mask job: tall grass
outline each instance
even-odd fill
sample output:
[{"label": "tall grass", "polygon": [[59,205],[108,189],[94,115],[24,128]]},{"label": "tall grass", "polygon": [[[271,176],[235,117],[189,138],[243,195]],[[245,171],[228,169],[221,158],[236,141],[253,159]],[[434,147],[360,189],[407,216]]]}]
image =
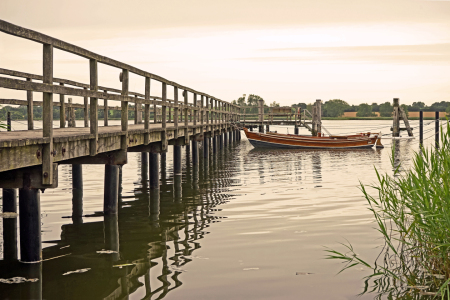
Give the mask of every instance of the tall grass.
[{"label": "tall grass", "polygon": [[[346,263],[341,271],[356,266],[362,266],[372,269],[373,273],[365,279],[366,284],[363,293],[370,292],[377,292],[377,298],[386,297],[390,299],[410,299],[435,298],[450,299],[449,281],[450,275],[450,161],[449,126],[447,123],[447,131],[441,134],[441,148],[423,149],[415,154],[412,168],[407,171],[401,171],[399,166],[395,167],[393,175],[381,174],[376,170],[378,182],[369,193],[367,186],[361,185],[361,189],[369,204],[377,225],[377,229],[382,235],[384,242],[384,246],[378,258],[372,263],[365,262],[354,250],[350,243],[342,244],[345,248],[345,252],[328,249],[327,258],[342,260]],[[392,155],[391,162],[394,167],[394,159]]]}]

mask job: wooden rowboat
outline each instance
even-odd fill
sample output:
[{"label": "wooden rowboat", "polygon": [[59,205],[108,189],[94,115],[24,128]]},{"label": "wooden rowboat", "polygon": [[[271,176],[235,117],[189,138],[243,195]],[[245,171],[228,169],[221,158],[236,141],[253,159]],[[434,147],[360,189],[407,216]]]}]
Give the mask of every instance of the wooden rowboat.
[{"label": "wooden rowboat", "polygon": [[370,148],[374,146],[383,148],[380,134],[364,133],[352,135],[333,136],[335,135],[327,136],[306,136],[287,134],[283,134],[271,132],[264,133],[250,132],[247,128],[243,128],[246,136],[250,142],[254,147],[277,148],[306,149],[359,149]]}]

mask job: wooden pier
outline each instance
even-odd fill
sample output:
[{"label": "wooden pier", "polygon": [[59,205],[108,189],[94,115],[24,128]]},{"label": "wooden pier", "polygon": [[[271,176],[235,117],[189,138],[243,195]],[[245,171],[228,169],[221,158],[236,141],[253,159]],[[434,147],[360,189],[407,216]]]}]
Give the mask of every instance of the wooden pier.
[{"label": "wooden pier", "polygon": [[[26,105],[28,109],[28,130],[20,131],[0,132],[0,186],[3,190],[3,212],[17,213],[17,194],[15,189],[19,189],[20,257],[21,262],[41,262],[40,190],[58,187],[58,164],[71,164],[74,196],[74,214],[80,217],[82,210],[82,164],[105,164],[104,203],[104,217],[116,215],[118,210],[119,184],[119,166],[127,164],[127,152],[149,153],[149,184],[151,189],[159,189],[160,156],[165,157],[168,147],[174,146],[174,175],[181,176],[181,146],[192,147],[192,164],[198,164],[198,142],[203,142],[203,155],[206,162],[210,154],[210,142],[212,138],[212,154],[227,145],[240,140],[240,133],[236,125],[240,117],[240,107],[153,74],[43,34],[0,20],[0,32],[42,44],[43,62],[42,76],[12,70],[0,69],[0,88],[24,91],[27,99],[0,99],[0,104]],[[53,48],[74,54],[89,60],[89,84],[53,77]],[[98,86],[98,64],[105,64],[120,70],[121,90]],[[103,126],[99,126],[98,109],[109,110],[121,110],[121,125],[109,126],[106,112]],[[129,89],[129,73],[139,75],[145,82],[145,90],[140,93]],[[43,129],[34,129],[33,110],[35,105],[43,106]],[[84,112],[84,127],[75,127],[74,108],[81,108]],[[4,246],[5,251],[14,256],[15,239],[7,234]],[[53,128],[53,106],[60,106],[60,128]],[[154,80],[162,84],[161,97],[152,96],[151,86]],[[135,113],[134,124],[129,125],[129,114],[130,104],[134,104]],[[83,105],[67,101],[66,96],[83,97]],[[33,101],[33,93],[43,93],[43,102]],[[168,88],[173,88],[173,100],[167,97]],[[59,102],[53,102],[54,94],[59,94]],[[110,101],[117,101],[118,106],[110,106]],[[70,127],[66,127],[66,111]],[[103,101],[103,107],[99,106],[99,99]]]}]

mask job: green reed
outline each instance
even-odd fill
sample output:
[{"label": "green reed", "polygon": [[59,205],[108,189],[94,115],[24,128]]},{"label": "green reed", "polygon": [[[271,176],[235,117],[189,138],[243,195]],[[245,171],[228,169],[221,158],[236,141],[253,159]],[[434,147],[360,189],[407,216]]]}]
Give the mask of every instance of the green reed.
[{"label": "green reed", "polygon": [[363,260],[354,250],[350,243],[342,244],[346,249],[345,253],[328,248],[327,258],[343,260],[345,265],[340,272],[355,266],[363,266],[371,269],[373,273],[365,278],[365,288],[363,292],[377,292],[380,299],[383,295],[387,295],[388,299],[420,299],[431,296],[450,299],[449,282],[450,278],[450,145],[449,126],[447,122],[447,132],[441,134],[441,148],[423,149],[414,155],[412,169],[405,171],[394,165],[394,148],[392,153],[391,162],[394,168],[394,175],[382,175],[376,170],[378,181],[376,185],[370,187],[377,196],[372,196],[364,184],[359,185],[369,205],[376,222],[376,228],[381,234],[385,244],[374,263],[370,264]]}]

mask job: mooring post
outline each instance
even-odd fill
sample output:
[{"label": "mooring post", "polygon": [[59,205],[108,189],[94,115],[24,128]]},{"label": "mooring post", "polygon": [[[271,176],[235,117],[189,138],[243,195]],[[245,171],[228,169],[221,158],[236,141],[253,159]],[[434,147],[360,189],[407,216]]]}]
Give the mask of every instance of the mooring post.
[{"label": "mooring post", "polygon": [[394,98],[393,101],[393,119],[392,136],[394,137],[398,137],[400,136],[400,132],[399,113],[399,98]]},{"label": "mooring post", "polygon": [[182,174],[181,161],[181,146],[179,145],[174,145],[173,148],[173,167],[174,175],[180,175]]},{"label": "mooring post", "polygon": [[423,112],[424,111],[420,110],[419,115],[419,142],[422,147],[423,145]]},{"label": "mooring post", "polygon": [[40,204],[40,197],[39,190],[30,188],[29,185],[31,181],[29,174],[25,174],[24,179],[24,187],[19,189],[19,212],[20,234],[20,245],[21,261],[26,262],[38,262],[42,260],[41,239],[41,227]]},{"label": "mooring post", "polygon": [[73,195],[72,202],[72,217],[73,223],[82,223],[83,205],[83,189],[82,168],[82,164],[72,164],[72,197]]},{"label": "mooring post", "polygon": [[439,111],[436,111],[435,114],[435,147],[438,148],[439,148]]},{"label": "mooring post", "polygon": [[153,189],[159,189],[159,154],[157,153],[150,152],[149,155],[149,168],[150,180],[149,178],[150,184],[150,188]]},{"label": "mooring post", "polygon": [[105,167],[104,190],[104,215],[108,215],[117,214],[118,208],[119,181],[119,166],[115,165],[110,165],[106,164]]}]

